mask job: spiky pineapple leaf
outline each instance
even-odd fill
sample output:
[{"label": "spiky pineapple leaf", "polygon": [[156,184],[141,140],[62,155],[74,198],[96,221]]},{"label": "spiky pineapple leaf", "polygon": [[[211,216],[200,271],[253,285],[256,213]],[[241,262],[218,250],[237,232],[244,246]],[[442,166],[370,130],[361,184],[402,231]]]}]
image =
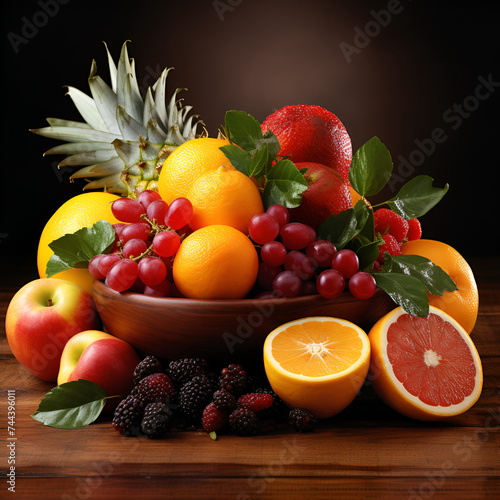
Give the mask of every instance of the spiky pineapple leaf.
[{"label": "spiky pineapple leaf", "polygon": [[139,136],[146,137],[147,135],[147,129],[138,121],[128,114],[124,107],[119,104],[116,109],[116,120],[120,129],[121,133],[121,137],[125,140],[132,141],[136,141]]},{"label": "spiky pineapple leaf", "polygon": [[118,97],[103,79],[97,75],[97,69],[95,61],[93,61],[90,75],[88,81],[93,98],[97,108],[110,133],[115,134],[115,137],[120,134],[120,130],[116,120],[116,110],[118,103]]},{"label": "spiky pineapple leaf", "polygon": [[110,79],[112,86],[113,91],[116,93],[117,87],[117,69],[113,59],[110,53],[107,45],[106,42],[103,42],[106,50],[110,75]]},{"label": "spiky pineapple leaf", "polygon": [[66,127],[44,127],[37,129],[31,129],[31,132],[46,137],[71,142],[102,142],[111,143],[116,138],[116,134],[86,128]]},{"label": "spiky pineapple leaf", "polygon": [[89,126],[96,130],[109,131],[97,108],[93,99],[83,92],[69,85],[67,95],[69,95],[81,116]]}]

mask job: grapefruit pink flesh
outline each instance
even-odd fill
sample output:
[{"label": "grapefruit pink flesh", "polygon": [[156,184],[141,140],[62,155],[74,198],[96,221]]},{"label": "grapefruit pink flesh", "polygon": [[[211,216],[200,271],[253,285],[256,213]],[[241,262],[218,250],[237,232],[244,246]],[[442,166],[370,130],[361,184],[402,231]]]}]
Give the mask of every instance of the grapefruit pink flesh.
[{"label": "grapefruit pink flesh", "polygon": [[445,406],[456,405],[472,394],[475,386],[476,367],[469,348],[460,334],[451,324],[436,314],[430,314],[428,318],[420,318],[405,314],[389,327],[387,334],[387,355],[396,377],[410,394],[418,398],[424,403],[431,406]]}]

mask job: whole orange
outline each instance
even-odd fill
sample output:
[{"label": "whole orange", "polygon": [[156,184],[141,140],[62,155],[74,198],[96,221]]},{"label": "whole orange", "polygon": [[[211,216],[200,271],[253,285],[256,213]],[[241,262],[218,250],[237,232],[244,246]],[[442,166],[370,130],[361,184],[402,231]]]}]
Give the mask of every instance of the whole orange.
[{"label": "whole orange", "polygon": [[188,191],[196,179],[201,175],[211,170],[215,170],[221,166],[225,166],[229,169],[234,169],[229,160],[219,148],[230,143],[226,139],[207,138],[197,138],[188,141],[176,148],[167,158],[163,164],[158,181],[158,190],[162,198],[168,203],[179,197],[186,197]]},{"label": "whole orange", "polygon": [[210,171],[198,177],[194,182],[186,196],[193,205],[193,214],[190,220],[189,224],[192,229],[196,230],[209,225],[229,225],[248,235],[248,226],[251,218],[255,215],[264,211],[262,200],[259,190],[250,178],[236,169],[229,169],[225,167],[220,167],[216,170]]},{"label": "whole orange", "polygon": [[240,231],[230,226],[222,225],[211,225],[197,230],[184,239],[174,259],[173,270],[173,276],[174,282],[180,292],[186,297],[201,299],[240,299],[245,297],[251,289],[256,281],[258,269],[258,253],[249,238]]},{"label": "whole orange", "polygon": [[477,319],[479,302],[478,290],[472,269],[462,255],[448,244],[439,241],[424,239],[405,242],[401,248],[402,255],[419,255],[427,258],[447,272],[457,285],[458,290],[451,292],[445,291],[443,296],[429,295],[429,304],[443,310],[455,319],[470,334],[474,327]]},{"label": "whole orange", "polygon": [[[41,279],[46,277],[46,266],[53,252],[48,245],[53,241],[69,233],[73,233],[84,227],[91,227],[96,221],[105,220],[113,224],[119,222],[112,213],[110,204],[120,196],[105,192],[89,192],[75,196],[64,203],[52,216],[46,224],[42,232],[39,242],[37,258],[38,271]],[[52,277],[71,281],[81,286],[92,295],[92,287],[93,277],[86,268],[74,268],[60,272]]]}]

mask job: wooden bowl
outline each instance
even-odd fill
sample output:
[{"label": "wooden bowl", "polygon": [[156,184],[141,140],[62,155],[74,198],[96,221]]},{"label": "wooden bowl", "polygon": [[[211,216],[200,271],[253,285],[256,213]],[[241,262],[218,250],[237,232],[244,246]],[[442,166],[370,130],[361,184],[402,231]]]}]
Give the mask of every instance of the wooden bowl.
[{"label": "wooden bowl", "polygon": [[311,316],[329,316],[342,318],[353,322],[367,331],[381,317],[396,306],[389,296],[379,289],[370,300],[357,300],[348,292],[335,299],[325,299],[318,295],[303,296],[290,298],[229,300],[209,300],[178,298],[162,298],[127,292],[123,293],[116,292],[102,282],[95,280],[93,286],[93,296],[105,329],[115,336],[126,341],[144,353],[167,359],[175,359],[183,357],[204,357],[210,360],[227,361],[242,361],[257,356],[261,359],[263,345],[266,337],[273,329],[288,321]]}]

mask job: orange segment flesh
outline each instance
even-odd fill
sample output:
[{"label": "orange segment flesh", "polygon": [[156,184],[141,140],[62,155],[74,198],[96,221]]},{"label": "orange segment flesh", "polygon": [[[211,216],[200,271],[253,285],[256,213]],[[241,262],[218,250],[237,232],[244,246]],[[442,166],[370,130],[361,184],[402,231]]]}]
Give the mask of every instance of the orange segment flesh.
[{"label": "orange segment flesh", "polygon": [[335,374],[346,370],[359,359],[362,348],[362,343],[357,333],[350,328],[336,323],[315,321],[304,324],[291,326],[275,337],[273,341],[273,353],[275,358],[285,370],[300,375],[312,377],[320,377]]}]

